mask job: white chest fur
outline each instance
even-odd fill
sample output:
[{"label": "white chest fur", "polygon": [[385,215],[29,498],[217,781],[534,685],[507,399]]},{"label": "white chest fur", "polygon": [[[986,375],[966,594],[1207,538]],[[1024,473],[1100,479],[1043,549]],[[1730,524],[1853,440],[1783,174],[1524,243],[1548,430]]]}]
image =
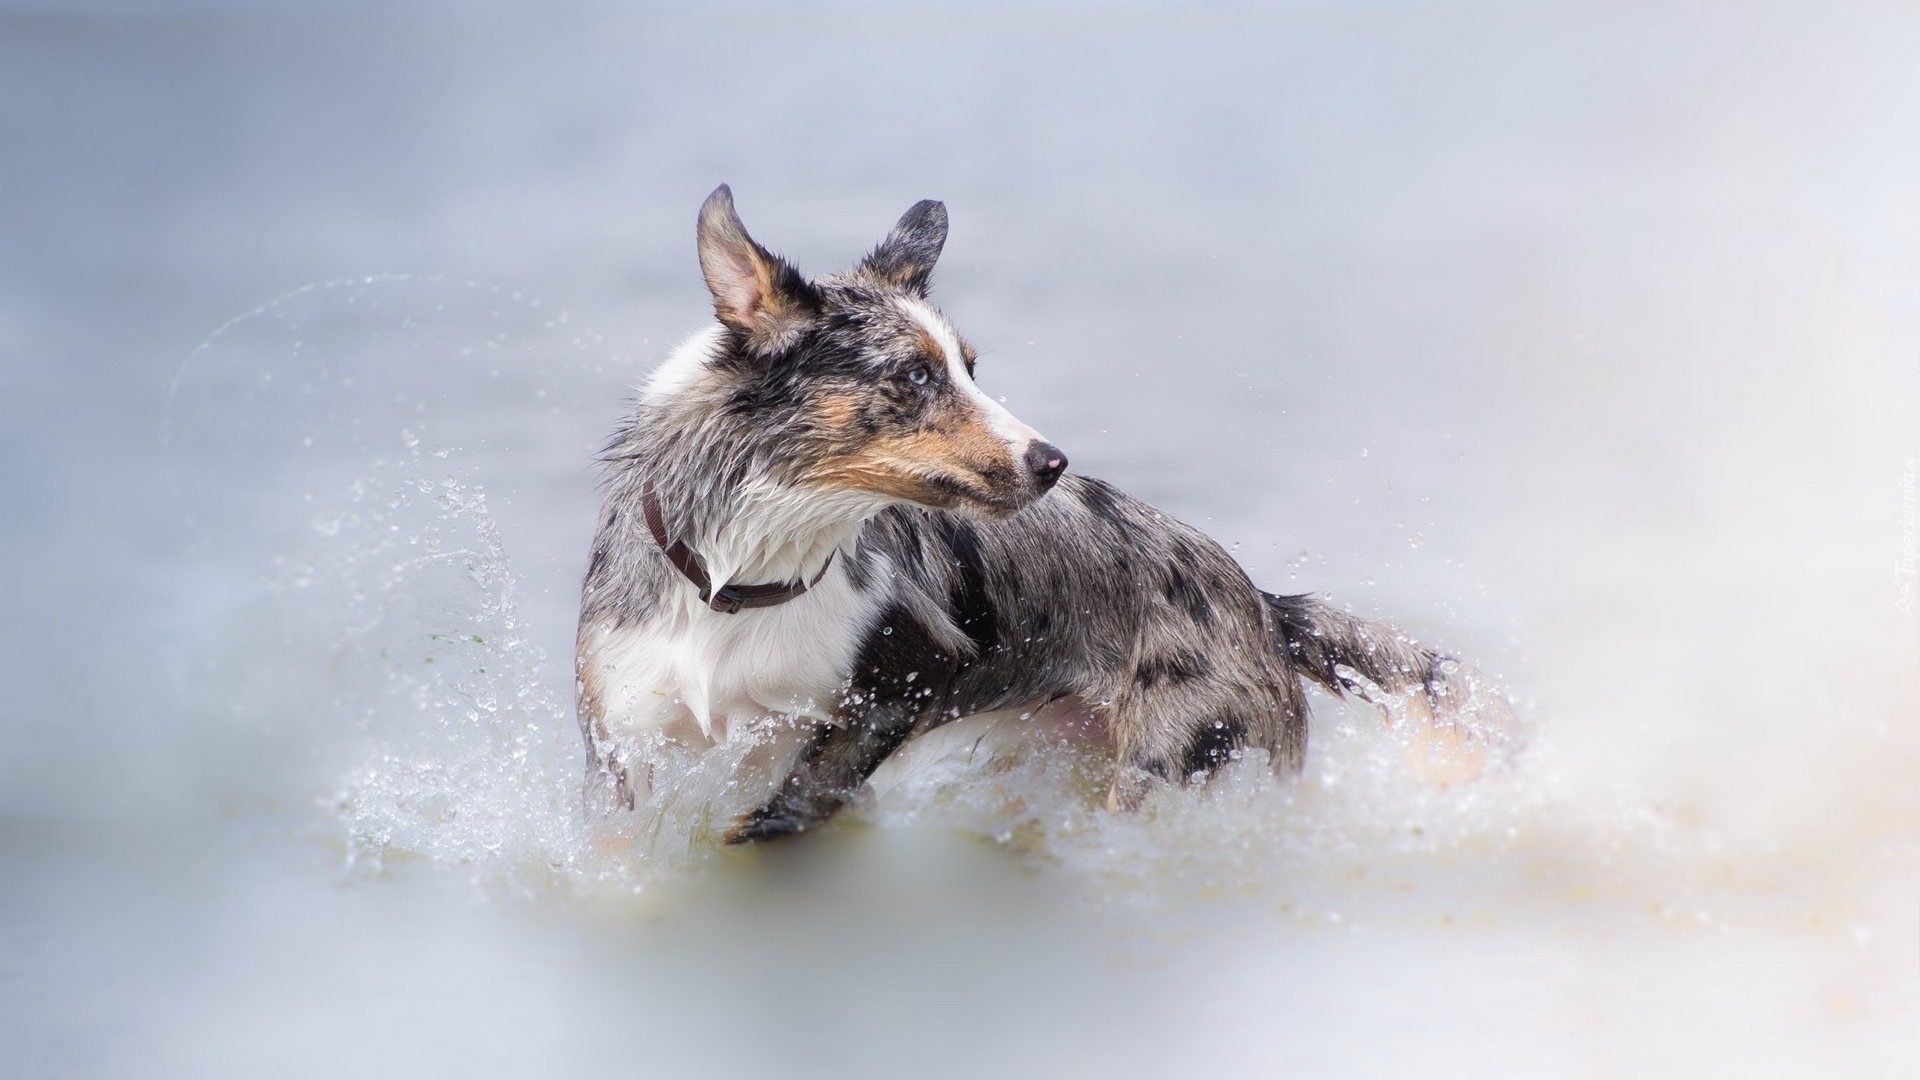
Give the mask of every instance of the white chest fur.
[{"label": "white chest fur", "polygon": [[608,734],[618,739],[669,730],[689,718],[707,738],[721,737],[736,724],[771,716],[793,716],[827,720],[859,648],[880,612],[879,598],[854,590],[840,564],[835,564],[818,584],[802,596],[782,605],[727,614],[711,611],[701,602],[691,584],[676,582],[666,603],[650,621],[624,627],[603,624],[584,628],[579,642],[581,679]]}]

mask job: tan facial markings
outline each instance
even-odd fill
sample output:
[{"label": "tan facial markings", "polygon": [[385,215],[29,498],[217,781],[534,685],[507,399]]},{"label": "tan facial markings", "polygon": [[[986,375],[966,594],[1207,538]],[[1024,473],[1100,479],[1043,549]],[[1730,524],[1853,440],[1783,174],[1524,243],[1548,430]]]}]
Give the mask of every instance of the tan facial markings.
[{"label": "tan facial markings", "polygon": [[862,490],[937,508],[951,508],[964,499],[992,507],[1013,508],[1019,500],[1015,489],[1019,473],[1005,440],[995,433],[984,412],[958,396],[943,394],[912,431],[864,431],[861,419],[879,390],[825,394],[809,408],[825,437],[823,455],[800,471],[799,482],[823,488]]},{"label": "tan facial markings", "polygon": [[940,343],[922,327],[917,324],[910,324],[909,332],[913,340],[916,352],[928,365],[936,369],[943,369],[945,364]]},{"label": "tan facial markings", "polygon": [[810,410],[818,429],[845,437],[853,434],[860,416],[864,396],[854,393],[822,394],[811,402]]}]

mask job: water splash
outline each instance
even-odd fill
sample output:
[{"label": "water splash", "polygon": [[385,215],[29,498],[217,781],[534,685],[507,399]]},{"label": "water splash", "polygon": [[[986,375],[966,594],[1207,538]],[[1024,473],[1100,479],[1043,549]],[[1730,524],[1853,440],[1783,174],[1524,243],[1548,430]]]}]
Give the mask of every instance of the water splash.
[{"label": "water splash", "polygon": [[[728,864],[717,835],[773,783],[773,764],[794,733],[776,717],[704,752],[659,746],[652,794],[633,814],[593,829],[581,819],[581,760],[566,666],[539,643],[566,641],[574,581],[556,574],[531,591],[488,491],[551,486],[551,478],[528,474],[515,446],[553,428],[557,399],[589,417],[605,413],[605,380],[581,377],[592,362],[577,329],[511,294],[470,284],[400,277],[328,283],[303,289],[225,325],[181,370],[169,415],[169,447],[205,546],[254,568],[262,595],[293,626],[287,660],[328,693],[326,741],[352,743],[347,762],[316,793],[351,874],[376,874],[402,860],[457,868],[489,886],[532,897],[623,893]],[[1326,698],[1318,701],[1308,772],[1296,782],[1275,777],[1261,751],[1246,752],[1200,787],[1161,790],[1139,814],[1112,816],[1102,806],[1112,760],[1105,744],[1030,732],[1000,717],[984,742],[958,724],[915,747],[916,766],[847,810],[835,830],[933,828],[974,839],[1063,882],[1094,905],[1167,910],[1213,896],[1278,897],[1302,911],[1331,908],[1359,873],[1420,874],[1530,851],[1583,852],[1572,872],[1594,878],[1611,849],[1659,850],[1659,823],[1636,811],[1570,805],[1544,773],[1516,754],[1524,738],[1491,684],[1466,672],[1457,729],[1496,766],[1472,783],[1427,769],[1435,729],[1406,701],[1383,695],[1388,718]],[[512,528],[538,545],[543,517],[522,513]],[[529,592],[548,596],[542,625],[523,608]],[[556,513],[588,522],[590,501]]]}]

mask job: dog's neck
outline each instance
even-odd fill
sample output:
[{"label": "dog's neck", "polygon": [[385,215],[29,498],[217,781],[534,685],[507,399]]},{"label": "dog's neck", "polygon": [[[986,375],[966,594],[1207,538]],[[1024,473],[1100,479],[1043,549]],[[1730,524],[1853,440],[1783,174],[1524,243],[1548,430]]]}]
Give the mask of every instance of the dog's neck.
[{"label": "dog's neck", "polygon": [[714,587],[813,581],[836,549],[850,549],[866,521],[895,501],[882,495],[851,491],[820,491],[783,480],[775,463],[754,452],[765,444],[755,424],[733,415],[727,404],[735,388],[708,365],[723,342],[718,325],[702,330],[680,346],[642,388],[640,418],[622,446],[653,478],[671,539],[681,541],[699,557]]},{"label": "dog's neck", "polygon": [[683,539],[701,559],[716,588],[725,585],[774,584],[814,580],[837,549],[850,549],[867,521],[893,502],[882,495],[850,491],[825,492],[796,487],[761,478],[745,483],[736,495],[735,512],[697,536]]}]

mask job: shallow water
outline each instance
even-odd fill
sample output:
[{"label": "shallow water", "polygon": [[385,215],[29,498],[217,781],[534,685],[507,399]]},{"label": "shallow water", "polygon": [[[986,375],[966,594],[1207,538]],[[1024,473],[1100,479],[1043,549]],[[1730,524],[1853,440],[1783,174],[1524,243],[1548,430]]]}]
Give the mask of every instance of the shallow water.
[{"label": "shallow water", "polygon": [[[1920,1066],[1920,627],[1899,605],[1904,511],[1920,446],[1920,242],[1918,19],[1865,8],[1762,17],[1705,6],[1625,11],[1420,6],[1266,11],[1046,8],[349,16],[292,13],[0,18],[5,245],[0,246],[0,633],[0,1051],[27,1076],[694,1074],[1905,1076]],[[590,462],[637,381],[705,316],[690,237],[693,208],[723,178],[754,233],[812,270],[849,263],[915,198],[945,198],[955,221],[935,297],[982,351],[981,384],[1097,474],[1222,538],[1266,588],[1323,592],[1468,658],[1506,686],[1529,730],[1524,753],[1478,782],[1440,788],[1408,765],[1408,736],[1367,709],[1316,696],[1307,775],[1282,784],[1253,759],[1115,818],[1097,750],[1037,740],[1000,756],[947,755],[877,791],[819,838],[742,853],[711,842],[725,779],[706,761],[614,837],[581,826],[569,644],[595,498]]]}]

